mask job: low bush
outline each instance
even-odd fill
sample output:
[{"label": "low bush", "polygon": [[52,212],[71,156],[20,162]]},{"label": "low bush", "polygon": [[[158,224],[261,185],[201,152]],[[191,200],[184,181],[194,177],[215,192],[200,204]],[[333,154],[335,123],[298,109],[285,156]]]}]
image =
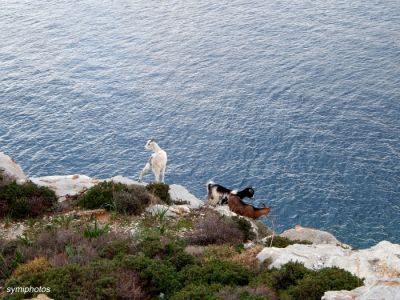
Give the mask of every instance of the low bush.
[{"label": "low bush", "polygon": [[39,257],[18,266],[17,267],[12,274],[13,277],[17,277],[22,275],[27,274],[39,273],[45,271],[50,268],[50,265],[47,259],[43,257]]},{"label": "low bush", "polygon": [[250,222],[244,218],[236,216],[235,216],[231,218],[233,219],[231,220],[235,221],[238,227],[242,232],[244,237],[244,241],[246,241],[254,239],[256,236],[254,232],[253,231],[252,226]]},{"label": "low bush", "polygon": [[129,186],[124,184],[111,182],[102,182],[91,188],[79,198],[79,205],[85,208],[91,209],[102,208],[110,210],[114,210],[120,213],[132,215],[133,214],[137,215],[142,213],[146,207],[153,201],[153,197],[143,186],[135,185],[131,185]]},{"label": "low bush", "polygon": [[[304,240],[291,240],[285,237],[277,236],[272,236],[265,239],[265,246],[270,247],[270,246],[280,248],[284,248],[290,245],[297,244],[301,244],[310,245],[313,243],[312,242]],[[272,246],[271,243],[271,239],[272,241]]]},{"label": "low bush", "polygon": [[147,191],[148,191],[160,199],[160,200],[168,205],[172,205],[172,201],[170,197],[169,190],[170,188],[168,184],[162,183],[149,183],[146,187]]},{"label": "low bush", "polygon": [[117,276],[116,289],[115,288],[117,299],[122,300],[146,300],[151,298],[148,292],[144,290],[142,286],[137,272],[130,270],[122,269],[118,272]]},{"label": "low bush", "polygon": [[302,263],[296,262],[290,262],[277,269],[272,269],[271,271],[267,272],[268,276],[266,281],[267,285],[272,287],[277,290],[283,290],[288,288],[291,286],[296,284],[298,280],[302,279],[305,276],[312,273],[312,271],[306,268]]},{"label": "low bush", "polygon": [[144,210],[153,200],[152,195],[144,187],[137,185],[132,185],[127,188],[127,190],[123,191],[115,192],[113,196],[114,200],[115,210],[120,213],[132,215],[132,214],[137,215],[141,214]]},{"label": "low bush", "polygon": [[122,260],[122,265],[127,268],[139,272],[139,277],[144,283],[146,290],[155,295],[162,293],[169,296],[179,290],[183,287],[183,280],[182,275],[178,272],[173,264],[169,261],[152,259],[144,256],[127,256]]},{"label": "low bush", "polygon": [[148,231],[142,236],[138,245],[138,250],[145,256],[149,258],[153,258],[162,259],[172,263],[178,271],[187,265],[192,264],[195,260],[193,256],[186,253],[183,243],[176,240],[170,237],[166,236],[162,236],[159,232],[155,231]]},{"label": "low bush", "polygon": [[193,231],[187,234],[187,239],[188,243],[197,245],[220,244],[230,244],[232,245],[242,243],[244,239],[244,234],[238,227],[237,223],[230,218],[229,217],[221,216],[218,213],[210,211],[204,218],[195,221]]},{"label": "low bush", "polygon": [[239,253],[235,248],[234,246],[230,245],[209,245],[204,249],[204,253],[203,255],[204,259],[229,259]]},{"label": "low bush", "polygon": [[67,264],[74,264],[85,265],[100,257],[109,259],[126,254],[132,254],[136,253],[136,246],[134,242],[128,238],[112,232],[102,234],[96,238],[87,238],[80,232],[70,228],[59,228],[52,230],[45,230],[37,234],[37,235],[31,246],[25,245],[20,245],[18,249],[26,260],[32,260],[37,257],[46,257],[52,266],[57,267],[63,266]]},{"label": "low bush", "polygon": [[276,300],[278,299],[274,291],[270,288],[264,286],[252,288],[247,286],[245,287],[233,287],[229,286],[224,288],[220,290],[217,294],[218,299],[223,300]]},{"label": "low bush", "polygon": [[251,277],[251,273],[246,269],[241,266],[224,260],[213,259],[211,260],[204,261],[200,264],[197,264],[189,266],[183,269],[183,277],[185,280],[186,284],[194,283],[197,284],[212,284],[233,285],[237,285],[241,286],[249,284],[249,278]]},{"label": "low bush", "polygon": [[274,288],[279,294],[279,299],[292,300],[302,299],[306,300],[321,299],[321,298],[325,291],[334,290],[351,290],[363,284],[362,280],[348,272],[342,269],[336,268],[324,268],[316,271],[308,269],[301,263],[297,262],[290,262],[277,269],[265,270],[252,279],[251,286],[257,286],[264,285]]},{"label": "low bush", "polygon": [[216,300],[220,298],[217,298],[216,293],[224,286],[217,284],[208,285],[206,284],[190,284],[188,285],[187,285],[182,289],[178,292],[173,295],[170,299],[173,300]]},{"label": "low bush", "polygon": [[57,203],[57,198],[55,192],[46,187],[40,187],[30,181],[19,186],[15,181],[0,187],[0,217],[9,217],[13,219],[34,218],[42,215],[50,211],[54,210]]},{"label": "low bush", "polygon": [[130,252],[130,246],[127,240],[113,240],[104,246],[103,248],[99,249],[99,256],[103,258],[112,259],[115,257],[122,257]]},{"label": "low bush", "polygon": [[4,286],[4,281],[9,277],[15,268],[19,265],[24,262],[24,257],[19,250],[20,242],[15,240],[13,241],[7,241],[0,239],[0,286]]},{"label": "low bush", "polygon": [[[138,274],[132,270],[120,267],[114,261],[106,260],[100,260],[91,263],[85,266],[81,266],[73,264],[67,265],[63,267],[52,268],[40,273],[25,274],[17,278],[13,278],[7,282],[6,287],[29,286],[42,286],[50,288],[50,292],[46,294],[54,299],[131,299],[135,295],[140,299],[148,299],[147,294],[142,287]],[[6,294],[5,299],[25,299],[25,297],[33,297],[35,293],[14,293],[16,294]]]},{"label": "low bush", "polygon": [[259,260],[257,258],[258,253],[264,248],[258,244],[257,246],[247,249],[244,250],[239,253],[237,253],[228,260],[232,261],[234,263],[238,264],[254,272],[258,271],[261,268]]},{"label": "low bush", "polygon": [[324,268],[320,270],[311,272],[296,282],[296,284],[291,286],[285,291],[281,293],[281,298],[288,300],[304,299],[305,300],[319,300],[326,291],[335,290],[351,290],[362,285],[363,281],[349,272],[339,268],[333,267],[335,268]]},{"label": "low bush", "polygon": [[120,183],[116,183],[112,182],[101,182],[91,188],[79,197],[79,205],[85,208],[90,209],[104,208],[110,210],[114,208],[113,195],[118,192],[126,191],[128,186]]}]

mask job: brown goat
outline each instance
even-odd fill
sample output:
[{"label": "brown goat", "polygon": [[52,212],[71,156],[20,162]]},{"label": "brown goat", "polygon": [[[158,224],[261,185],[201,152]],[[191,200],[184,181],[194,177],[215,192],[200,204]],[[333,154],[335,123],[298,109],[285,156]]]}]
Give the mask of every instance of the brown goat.
[{"label": "brown goat", "polygon": [[269,207],[261,208],[257,208],[251,205],[245,203],[236,195],[234,191],[229,194],[228,201],[228,205],[231,211],[232,211],[242,216],[245,216],[254,219],[256,219],[264,215],[268,215],[271,209]]}]

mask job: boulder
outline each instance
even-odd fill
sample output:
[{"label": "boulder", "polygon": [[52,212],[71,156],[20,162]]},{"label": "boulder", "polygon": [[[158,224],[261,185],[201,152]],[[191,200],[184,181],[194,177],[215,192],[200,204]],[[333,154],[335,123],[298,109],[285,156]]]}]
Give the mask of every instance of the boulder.
[{"label": "boulder", "polygon": [[82,193],[91,187],[101,182],[97,179],[89,177],[85,175],[65,175],[63,176],[54,176],[36,177],[30,178],[31,181],[40,186],[44,186],[49,188],[55,191],[60,200],[64,200],[67,195],[73,196]]},{"label": "boulder", "polygon": [[373,300],[377,299],[384,300],[392,300],[399,299],[400,291],[400,278],[395,280],[387,280],[379,281],[373,284],[357,288],[351,291],[329,291],[325,293],[321,300]]},{"label": "boulder", "polygon": [[310,245],[301,245],[299,244],[291,245],[285,248],[266,247],[256,256],[261,262],[268,258],[273,259],[270,268],[276,267],[278,268],[290,261],[298,261],[304,264],[307,268],[314,269],[319,269],[325,267],[331,267],[335,266],[346,270],[361,278],[365,278],[365,284],[369,285],[381,280],[390,280],[400,278],[400,245],[391,243],[387,241],[383,241],[368,249],[358,250],[353,250],[330,244]]},{"label": "boulder", "polygon": [[[283,232],[280,236],[287,238],[291,240],[304,240],[312,242],[314,244],[328,244],[339,245],[343,246],[344,244],[337,240],[335,236],[328,232],[312,228],[303,227],[297,224],[294,229],[290,229]],[[348,244],[344,246],[349,247]]]},{"label": "boulder", "polygon": [[187,205],[191,208],[198,208],[204,205],[204,202],[198,199],[192,194],[184,187],[180,185],[175,184],[171,184],[170,187],[169,193],[172,201],[177,202],[182,202],[187,203]]},{"label": "boulder", "polygon": [[18,184],[22,184],[27,181],[27,177],[23,171],[19,164],[18,164],[9,156],[2,152],[0,152],[0,170],[1,170],[6,174],[10,176],[15,178]]}]

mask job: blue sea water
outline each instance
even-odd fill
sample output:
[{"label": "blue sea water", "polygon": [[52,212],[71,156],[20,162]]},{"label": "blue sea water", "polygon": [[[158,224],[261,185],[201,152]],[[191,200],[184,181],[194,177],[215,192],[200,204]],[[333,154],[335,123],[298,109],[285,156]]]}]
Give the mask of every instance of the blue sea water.
[{"label": "blue sea water", "polygon": [[329,230],[344,242],[360,247],[366,247],[384,239],[400,243],[400,2],[396,0],[315,1],[227,0],[148,1],[122,0],[109,1],[79,0],[8,0],[0,2],[0,149],[15,158],[30,176],[81,173],[102,178],[119,174],[135,178],[148,158],[143,146],[148,137],[156,137],[169,156],[166,182],[184,184],[198,197],[205,198],[205,182],[211,179],[228,187],[241,188],[252,184],[256,190],[255,204],[273,206],[272,214],[263,220],[279,232],[298,224]]}]

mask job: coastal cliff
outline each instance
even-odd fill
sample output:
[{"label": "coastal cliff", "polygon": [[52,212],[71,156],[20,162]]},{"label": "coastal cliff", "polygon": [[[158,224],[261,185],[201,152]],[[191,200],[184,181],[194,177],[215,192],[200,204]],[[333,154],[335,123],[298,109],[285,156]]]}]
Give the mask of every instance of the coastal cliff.
[{"label": "coastal cliff", "polygon": [[[323,300],[348,299],[396,299],[400,293],[400,245],[384,241],[368,249],[358,250],[340,242],[330,233],[316,229],[299,226],[278,234],[267,228],[260,222],[238,216],[226,206],[210,207],[190,193],[186,188],[180,185],[147,185],[122,176],[105,179],[97,179],[82,175],[51,176],[31,178],[25,175],[21,167],[7,155],[0,153],[1,190],[13,183],[22,187],[28,183],[42,189],[50,206],[43,206],[43,212],[37,212],[34,218],[29,215],[29,206],[38,207],[41,197],[36,191],[34,202],[24,202],[24,210],[19,214],[10,214],[11,200],[6,200],[6,193],[0,194],[0,212],[4,211],[0,224],[0,287],[0,296],[6,299],[27,299],[44,293],[54,299],[89,299],[88,293],[94,291],[100,299],[147,299],[156,298],[181,299],[248,299],[314,299],[322,296]],[[18,286],[31,287],[50,287],[50,292],[32,291],[14,292]],[[82,281],[66,291],[69,282],[71,273]],[[48,200],[50,192],[54,194],[55,201]],[[109,195],[113,201],[110,205],[104,195]],[[104,200],[101,205],[94,205],[100,198]],[[18,187],[13,186],[13,195],[17,194]],[[332,286],[343,290],[330,290]],[[28,217],[21,217],[25,211]]]}]

